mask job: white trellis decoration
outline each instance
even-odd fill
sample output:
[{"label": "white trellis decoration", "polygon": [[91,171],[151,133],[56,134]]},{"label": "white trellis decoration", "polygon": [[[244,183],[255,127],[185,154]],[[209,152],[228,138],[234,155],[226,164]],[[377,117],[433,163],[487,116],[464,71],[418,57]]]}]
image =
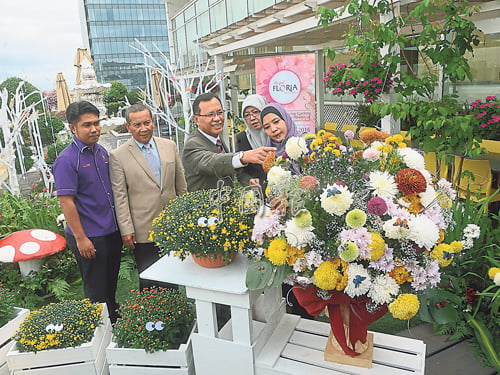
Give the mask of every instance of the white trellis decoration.
[{"label": "white trellis decoration", "polygon": [[[44,152],[39,129],[36,107],[40,103],[44,104],[44,97],[41,91],[34,91],[25,96],[23,92],[24,81],[21,81],[17,88],[13,99],[8,104],[8,93],[5,88],[0,94],[0,127],[3,133],[3,147],[0,142],[0,161],[6,165],[9,174],[8,183],[0,177],[0,183],[10,192],[15,195],[20,195],[20,189],[15,164],[16,157],[18,158],[22,175],[26,176],[26,171],[22,149],[24,142],[21,133],[22,126],[28,126],[33,142],[33,146],[35,150],[34,155],[37,167],[40,171],[45,187],[50,190],[52,185],[53,179],[50,169],[46,163],[44,157]],[[36,94],[40,94],[41,100],[30,105],[27,104],[27,99]],[[17,156],[14,148],[14,144],[17,151]]]},{"label": "white trellis decoration", "polygon": [[[148,89],[145,93],[146,101],[153,104],[154,108],[154,113],[160,116],[169,126],[181,131],[186,134],[189,134],[189,126],[193,115],[191,99],[191,94],[198,95],[204,92],[208,92],[212,90],[217,86],[221,86],[224,78],[220,72],[214,74],[203,88],[202,82],[208,74],[208,70],[211,65],[211,58],[204,64],[201,63],[201,58],[200,54],[196,54],[195,74],[188,75],[187,70],[171,63],[170,59],[159,49],[155,43],[152,44],[163,60],[163,63],[153,56],[150,50],[142,43],[136,39],[135,41],[141,46],[141,50],[131,45],[130,47],[143,54],[145,63],[141,66],[145,68],[148,85]],[[168,103],[168,96],[174,94],[168,90],[173,89],[180,97],[182,102],[184,119],[185,123],[183,129],[178,125],[168,105],[166,105],[166,113],[160,110],[154,98],[152,82],[149,77],[153,71],[157,71],[161,75],[163,83],[168,83],[161,86],[164,89],[159,92],[164,103]],[[196,92],[190,90],[197,78],[199,81]]]}]

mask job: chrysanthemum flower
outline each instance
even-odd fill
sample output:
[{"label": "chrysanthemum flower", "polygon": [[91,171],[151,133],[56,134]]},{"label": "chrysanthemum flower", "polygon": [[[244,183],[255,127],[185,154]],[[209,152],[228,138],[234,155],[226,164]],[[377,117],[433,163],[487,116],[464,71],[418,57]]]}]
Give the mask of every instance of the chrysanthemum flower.
[{"label": "chrysanthemum flower", "polygon": [[500,268],[495,267],[491,267],[488,271],[488,277],[492,280],[494,280],[495,276],[499,273],[500,273]]},{"label": "chrysanthemum flower", "polygon": [[407,320],[415,316],[419,310],[420,304],[417,296],[413,294],[400,294],[396,300],[389,304],[388,308],[391,313],[395,318],[403,320]]},{"label": "chrysanthemum flower", "polygon": [[434,247],[434,249],[430,252],[429,256],[430,254],[431,259],[436,260],[439,262],[439,266],[441,267],[445,267],[449,265],[452,261],[455,254],[455,250],[449,244],[441,243]]},{"label": "chrysanthemum flower", "polygon": [[419,170],[424,170],[425,168],[425,161],[423,156],[418,152],[414,149],[407,147],[405,148],[398,148],[398,153],[402,158],[405,164],[410,168],[416,169]]},{"label": "chrysanthemum flower", "polygon": [[393,269],[389,274],[399,285],[403,284],[408,281],[410,282],[413,280],[410,276],[408,271],[404,265],[398,265],[393,268]]},{"label": "chrysanthemum flower", "polygon": [[330,261],[325,261],[314,271],[314,283],[318,288],[326,290],[334,290],[339,280],[342,276],[341,275],[334,264]]},{"label": "chrysanthemum flower", "polygon": [[303,247],[309,244],[315,237],[314,231],[314,226],[308,226],[304,227],[298,226],[295,218],[286,222],[284,230],[287,242],[291,245],[297,247]]},{"label": "chrysanthemum flower", "polygon": [[417,215],[410,220],[408,224],[410,231],[408,238],[412,240],[419,246],[423,248],[430,249],[438,242],[439,238],[439,229],[433,221],[427,217],[423,215]]},{"label": "chrysanthemum flower", "polygon": [[274,151],[272,151],[267,154],[262,164],[263,169],[265,173],[268,173],[272,167],[276,159],[276,155]]},{"label": "chrysanthemum flower", "polygon": [[375,141],[382,141],[389,137],[391,135],[387,133],[374,129],[366,129],[368,130],[364,130],[359,133],[359,137],[364,143],[369,144],[370,144]]},{"label": "chrysanthemum flower", "polygon": [[377,275],[373,280],[370,290],[368,293],[368,297],[372,299],[373,302],[380,305],[388,303],[392,301],[394,297],[398,294],[399,290],[399,286],[394,279],[388,276],[384,275]]},{"label": "chrysanthemum flower", "polygon": [[385,171],[374,171],[369,174],[369,180],[368,184],[370,189],[372,189],[374,194],[385,199],[393,199],[398,192],[397,186],[394,177]]},{"label": "chrysanthemum flower", "polygon": [[291,176],[291,172],[286,170],[279,166],[274,166],[269,170],[268,175],[268,180],[269,184],[280,185],[278,184],[283,183],[287,181]]},{"label": "chrysanthemum flower", "polygon": [[352,298],[366,294],[369,290],[371,285],[371,277],[367,270],[360,264],[350,263],[347,268],[348,282],[344,292]]},{"label": "chrysanthemum flower", "polygon": [[291,137],[287,142],[285,148],[287,155],[293,160],[297,160],[303,155],[307,153],[308,151],[305,139],[301,137]]},{"label": "chrysanthemum flower", "polygon": [[312,217],[311,213],[307,210],[303,208],[294,218],[295,224],[300,228],[308,228],[312,226]]},{"label": "chrysanthemum flower", "polygon": [[427,187],[427,183],[424,177],[421,172],[415,169],[411,168],[406,168],[399,171],[396,175],[395,180],[397,184],[397,188],[405,195],[415,194],[424,192]]},{"label": "chrysanthemum flower", "polygon": [[369,234],[371,234],[372,240],[370,244],[369,243],[370,255],[370,259],[371,261],[375,261],[379,259],[383,255],[385,250],[386,244],[384,240],[381,235],[375,232],[373,232]]},{"label": "chrysanthemum flower", "polygon": [[299,185],[301,189],[306,190],[312,189],[313,187],[317,185],[318,182],[316,178],[312,176],[305,176],[300,179]]},{"label": "chrysanthemum flower", "polygon": [[287,247],[287,243],[285,239],[281,238],[277,238],[270,242],[269,248],[265,252],[267,258],[275,265],[284,265],[287,261],[288,254]]},{"label": "chrysanthemum flower", "polygon": [[353,261],[358,257],[359,253],[359,249],[357,245],[355,243],[351,242],[347,242],[342,244],[338,247],[339,256],[343,261],[348,262],[348,263]]},{"label": "chrysanthemum flower", "polygon": [[388,208],[386,203],[384,199],[380,197],[374,197],[369,200],[367,204],[367,211],[375,215],[380,216],[384,215],[387,211]]},{"label": "chrysanthemum flower", "polygon": [[359,228],[363,226],[366,222],[367,217],[366,213],[359,209],[354,209],[347,213],[346,218],[346,224],[352,228]]},{"label": "chrysanthemum flower", "polygon": [[347,187],[341,186],[337,184],[329,185],[324,190],[320,197],[321,202],[321,206],[324,210],[330,214],[340,216],[344,214],[348,210],[351,205],[353,201],[353,194],[349,191]]},{"label": "chrysanthemum flower", "polygon": [[380,157],[380,153],[377,149],[371,148],[367,148],[364,152],[363,150],[362,157],[365,159],[369,161],[377,161]]}]

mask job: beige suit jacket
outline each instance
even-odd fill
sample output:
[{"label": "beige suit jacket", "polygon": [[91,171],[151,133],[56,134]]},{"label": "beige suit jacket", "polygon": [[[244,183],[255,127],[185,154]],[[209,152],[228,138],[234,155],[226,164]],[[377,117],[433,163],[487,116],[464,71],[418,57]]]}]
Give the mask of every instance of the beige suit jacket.
[{"label": "beige suit jacket", "polygon": [[115,209],[120,230],[122,235],[135,233],[136,242],[141,243],[149,242],[149,232],[152,228],[152,221],[172,199],[187,192],[186,183],[178,151],[174,142],[166,139],[154,137],[161,160],[161,185],[157,180],[139,147],[133,138],[110,153],[110,178],[115,201]]}]

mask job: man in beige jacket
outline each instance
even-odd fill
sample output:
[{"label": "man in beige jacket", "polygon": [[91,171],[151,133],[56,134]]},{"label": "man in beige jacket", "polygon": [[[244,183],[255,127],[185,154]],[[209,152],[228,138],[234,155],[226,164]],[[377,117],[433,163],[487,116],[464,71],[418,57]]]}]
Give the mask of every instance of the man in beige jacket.
[{"label": "man in beige jacket", "polygon": [[[174,142],[163,138],[153,137],[154,121],[150,110],[142,104],[136,104],[129,107],[126,112],[126,127],[132,135],[131,139],[110,153],[110,173],[112,188],[115,199],[115,206],[118,223],[123,241],[126,246],[133,249],[139,273],[159,259],[159,249],[149,238],[149,233],[152,229],[152,221],[164,208],[171,200],[187,191],[186,183],[178,151]],[[152,284],[144,280],[140,280],[141,289]]]}]

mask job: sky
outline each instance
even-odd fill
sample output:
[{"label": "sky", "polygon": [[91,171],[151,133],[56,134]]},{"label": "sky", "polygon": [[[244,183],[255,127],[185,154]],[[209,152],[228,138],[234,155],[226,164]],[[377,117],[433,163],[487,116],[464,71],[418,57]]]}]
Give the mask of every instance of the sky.
[{"label": "sky", "polygon": [[0,22],[0,83],[10,77],[19,77],[29,82],[42,91],[55,89],[57,73],[62,72],[70,89],[75,86],[76,70],[73,64],[78,48],[84,48],[80,24],[77,0],[0,0],[0,12],[2,16]]}]

